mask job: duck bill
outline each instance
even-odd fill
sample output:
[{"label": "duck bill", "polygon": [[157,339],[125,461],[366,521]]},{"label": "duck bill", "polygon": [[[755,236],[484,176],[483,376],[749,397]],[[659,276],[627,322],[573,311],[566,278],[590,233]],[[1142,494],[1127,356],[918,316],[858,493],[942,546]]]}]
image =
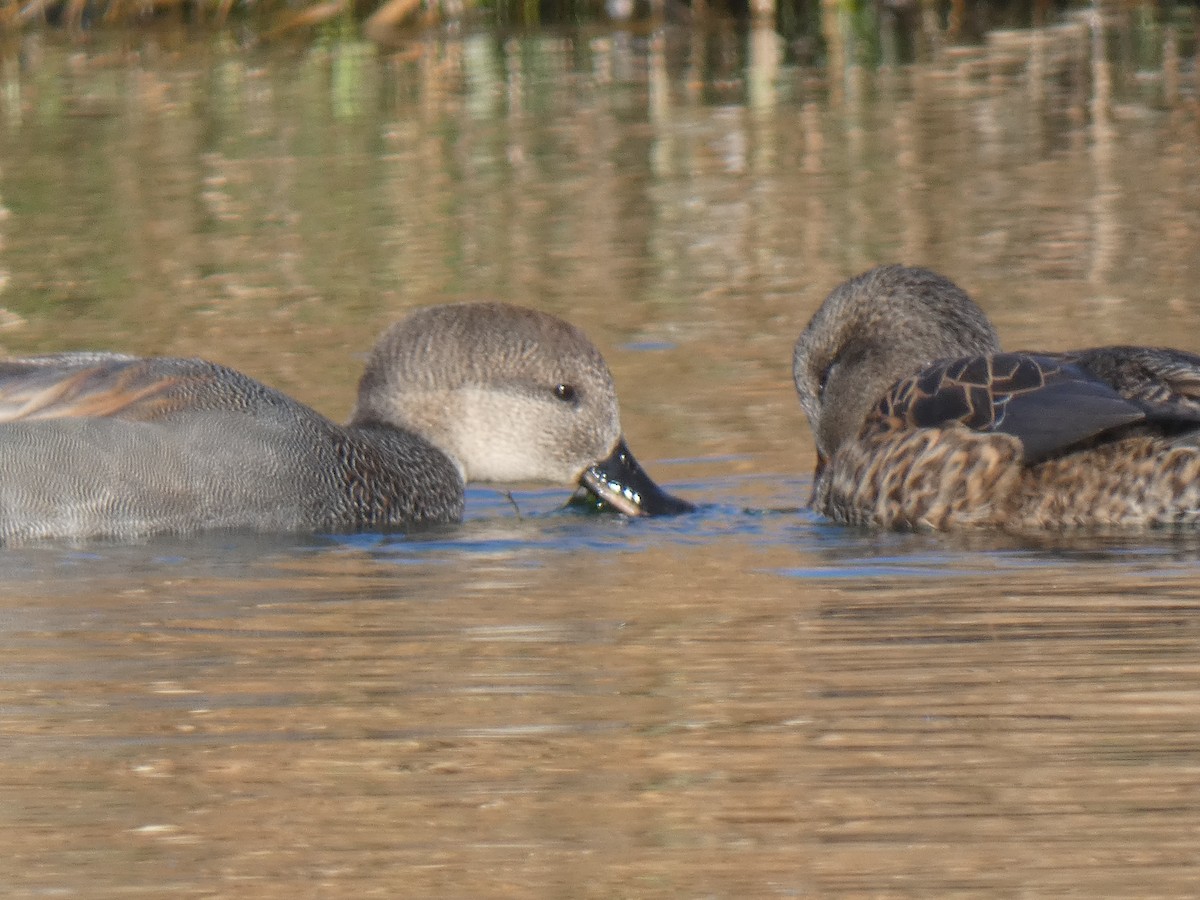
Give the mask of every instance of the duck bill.
[{"label": "duck bill", "polygon": [[581,483],[603,503],[629,516],[677,515],[695,510],[693,504],[668,494],[656,485],[636,460],[621,437],[612,453],[605,459],[587,468],[581,476]]}]

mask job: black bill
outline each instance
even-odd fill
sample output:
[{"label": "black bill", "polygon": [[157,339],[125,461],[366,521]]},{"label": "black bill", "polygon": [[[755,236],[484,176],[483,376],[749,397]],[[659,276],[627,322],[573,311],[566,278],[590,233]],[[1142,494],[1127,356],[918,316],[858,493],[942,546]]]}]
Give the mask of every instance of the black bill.
[{"label": "black bill", "polygon": [[676,515],[694,511],[694,505],[667,493],[658,487],[639,465],[622,438],[608,457],[585,470],[581,477],[581,484],[602,504],[630,516]]}]

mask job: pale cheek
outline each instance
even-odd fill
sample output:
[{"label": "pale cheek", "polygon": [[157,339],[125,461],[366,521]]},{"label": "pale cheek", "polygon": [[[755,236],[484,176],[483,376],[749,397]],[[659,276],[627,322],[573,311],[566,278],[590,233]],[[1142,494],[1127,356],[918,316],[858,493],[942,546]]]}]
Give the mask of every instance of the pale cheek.
[{"label": "pale cheek", "polygon": [[574,442],[568,424],[560,418],[562,413],[550,404],[541,405],[524,398],[512,398],[479,392],[465,392],[462,405],[463,413],[458,422],[452,443],[469,481],[513,482],[532,481],[567,484],[575,481],[584,463],[571,464],[567,459],[578,452],[581,448],[569,446]]},{"label": "pale cheek", "polygon": [[553,474],[545,464],[539,465],[528,446],[502,435],[490,440],[476,433],[464,437],[460,450],[466,466],[468,479],[472,481],[503,482],[513,482],[543,480],[558,480],[551,478]]}]

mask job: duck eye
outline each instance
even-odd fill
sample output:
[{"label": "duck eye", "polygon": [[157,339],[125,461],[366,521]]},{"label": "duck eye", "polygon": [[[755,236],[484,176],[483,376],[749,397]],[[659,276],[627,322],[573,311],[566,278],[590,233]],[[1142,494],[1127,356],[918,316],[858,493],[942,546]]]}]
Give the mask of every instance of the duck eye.
[{"label": "duck eye", "polygon": [[572,403],[577,399],[577,392],[575,387],[569,384],[561,383],[554,387],[553,392],[556,398],[565,402]]}]

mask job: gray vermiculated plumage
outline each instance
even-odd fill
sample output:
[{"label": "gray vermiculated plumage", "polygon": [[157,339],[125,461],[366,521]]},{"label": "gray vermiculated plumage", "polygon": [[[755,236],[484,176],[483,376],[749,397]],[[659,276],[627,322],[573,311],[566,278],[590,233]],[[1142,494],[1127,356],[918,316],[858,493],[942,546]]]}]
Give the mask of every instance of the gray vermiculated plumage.
[{"label": "gray vermiculated plumage", "polygon": [[[814,486],[813,507],[840,522],[888,527],[951,528],[975,526],[1023,529],[1137,527],[1192,524],[1200,521],[1200,357],[1179,350],[1121,346],[1056,353],[1000,353],[992,332],[978,308],[954,285],[935,273],[892,266],[871,271],[836,289],[798,340],[793,365],[801,401],[816,435],[820,460]],[[837,378],[813,374],[828,371],[831,359]]]},{"label": "gray vermiculated plumage", "polygon": [[[336,530],[414,526],[456,521],[462,515],[462,482],[452,462],[420,437],[399,429],[339,427],[313,410],[233,370],[199,360],[134,358],[89,354],[77,360],[62,354],[54,360],[8,361],[0,366],[0,421],[33,404],[21,418],[0,423],[0,538],[6,540],[64,536],[131,537],[154,533],[242,527],[265,531]],[[62,386],[64,371],[72,374],[74,391],[52,404],[37,406]],[[140,394],[137,399],[110,413],[106,408]]]}]

